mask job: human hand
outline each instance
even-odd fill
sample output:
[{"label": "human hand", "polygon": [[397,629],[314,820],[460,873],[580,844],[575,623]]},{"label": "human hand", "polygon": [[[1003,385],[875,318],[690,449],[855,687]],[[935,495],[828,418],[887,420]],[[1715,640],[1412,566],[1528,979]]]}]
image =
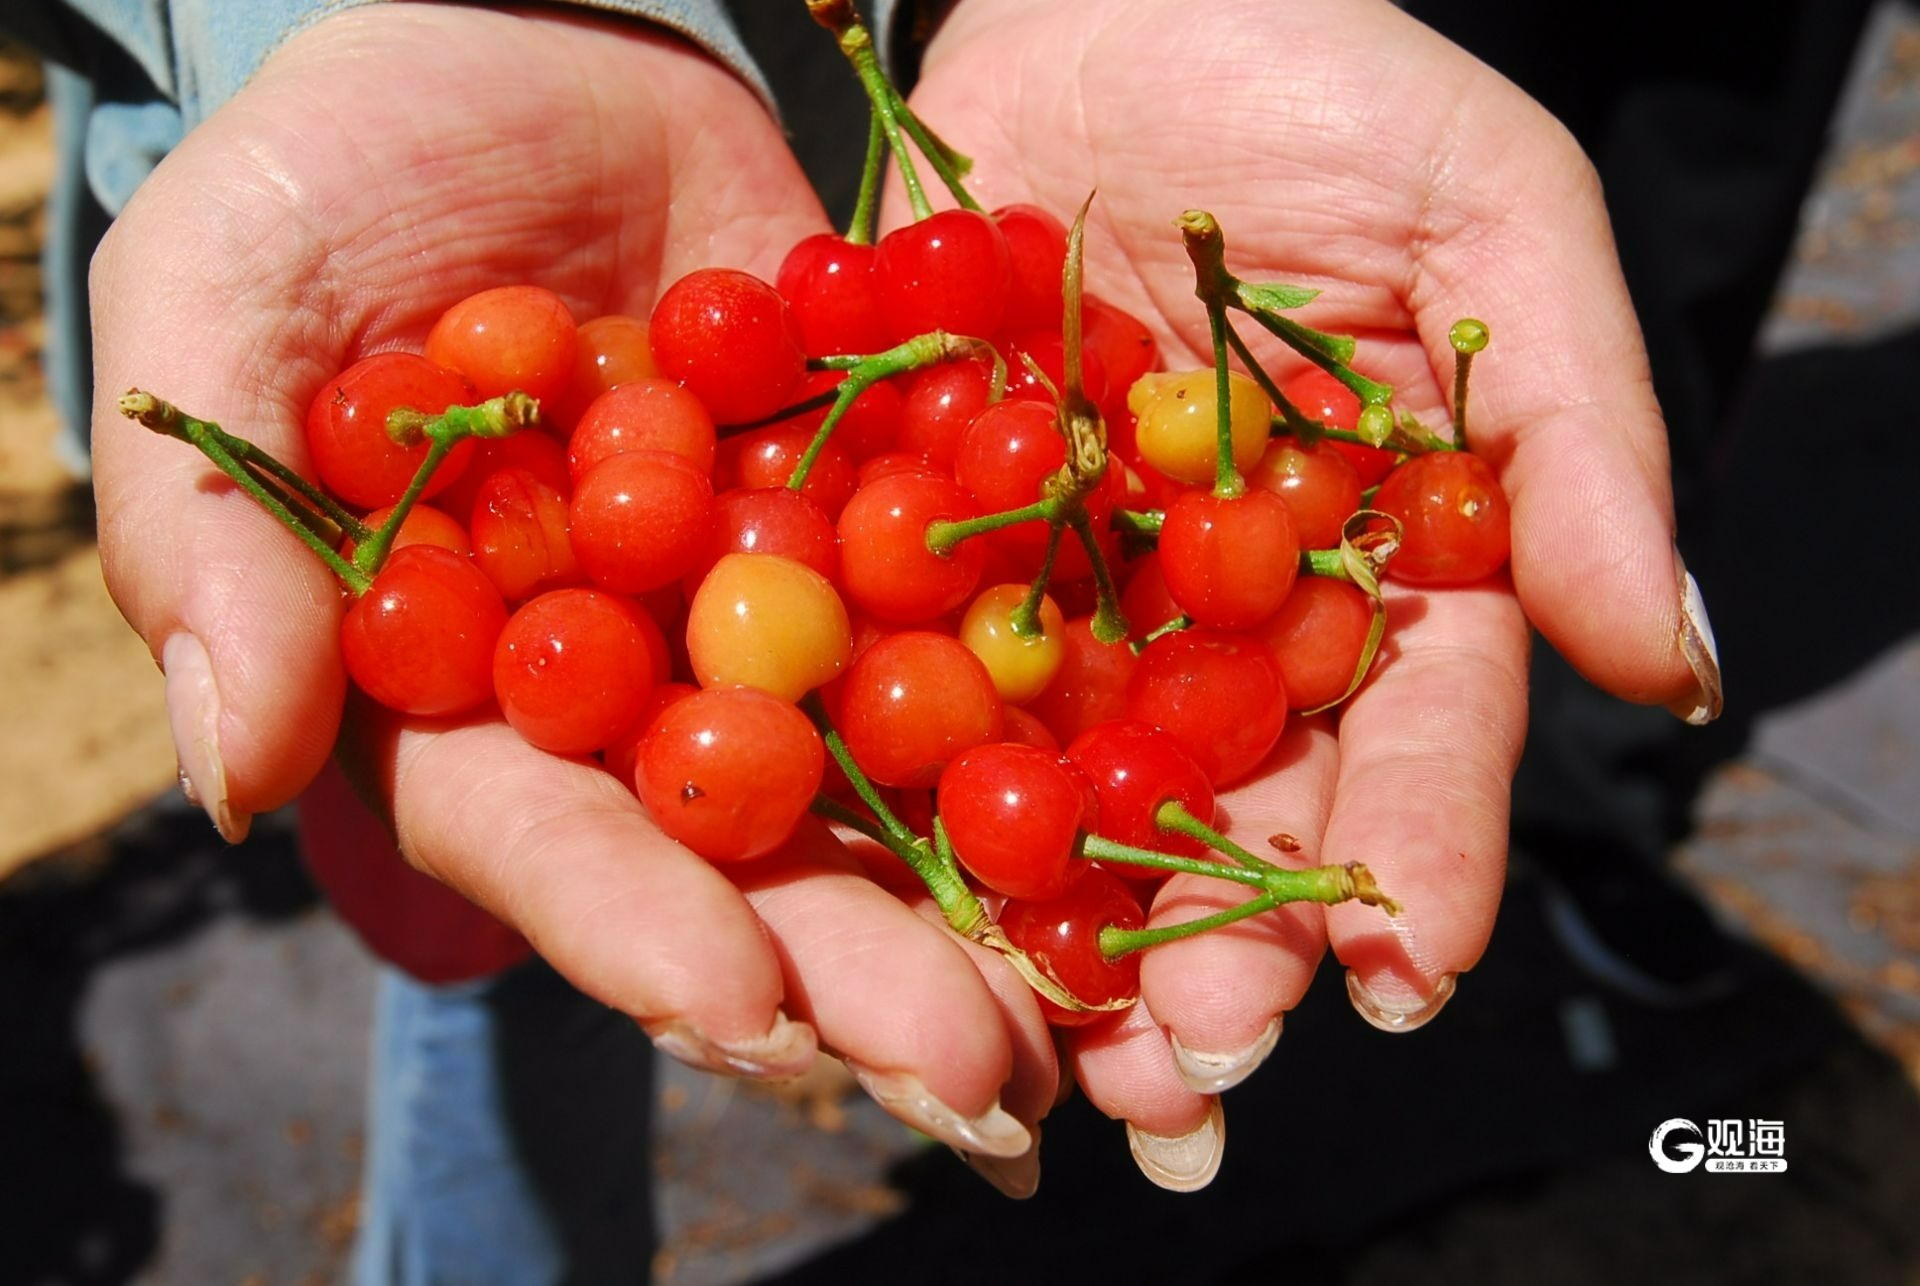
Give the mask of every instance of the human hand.
[{"label": "human hand", "polygon": [[[1503,885],[1510,783],[1525,731],[1528,622],[1601,688],[1703,721],[1718,712],[1719,684],[1702,607],[1676,555],[1664,430],[1592,168],[1563,129],[1514,86],[1386,2],[1229,0],[1199,8],[1175,0],[962,0],[928,48],[912,106],[976,164],[969,186],[987,209],[1021,200],[1068,212],[1096,189],[1087,238],[1089,287],[1152,325],[1171,368],[1210,363],[1207,327],[1173,217],[1196,205],[1218,215],[1236,275],[1326,288],[1302,320],[1359,337],[1358,366],[1397,387],[1399,404],[1430,421],[1446,418],[1450,323],[1469,314],[1489,323],[1495,343],[1474,371],[1473,446],[1496,466],[1513,506],[1511,577],[1433,593],[1389,587],[1389,641],[1375,674],[1339,717],[1295,720],[1262,777],[1222,798],[1233,832],[1253,846],[1277,831],[1295,835],[1315,862],[1364,861],[1406,911],[1393,921],[1363,907],[1291,908],[1149,952],[1142,965],[1143,1004],[1116,1026],[1066,1037],[1079,1082],[1096,1105],[1128,1122],[1144,1170],[1171,1187],[1204,1184],[1220,1160],[1217,1094],[1264,1059],[1328,945],[1345,966],[1353,1004],[1377,1027],[1410,1030],[1435,1013],[1486,947]],[[1163,887],[1151,923],[1193,919],[1233,900],[1220,882],[1180,876]],[[1255,347],[1282,380],[1301,363]]]},{"label": "human hand", "polygon": [[[363,353],[419,346],[442,309],[485,286],[533,281],[555,290],[582,316],[647,312],[662,286],[699,265],[735,265],[771,277],[785,248],[826,223],[771,119],[733,76],[662,33],[574,16],[393,3],[335,15],[293,40],[159,168],[114,226],[93,266],[98,381],[95,438],[102,560],[116,601],[162,663],[183,774],[224,835],[237,841],[252,815],[298,796],[334,750],[347,691],[337,639],[343,606],[337,583],[313,555],[195,453],[120,419],[113,399],[130,385],[152,387],[300,468],[306,405],[323,382]],[[1017,982],[871,883],[823,827],[807,826],[785,853],[723,872],[661,836],[628,790],[593,765],[535,751],[495,717],[444,723],[386,715],[355,702],[348,726],[358,757],[385,797],[405,857],[513,927],[580,989],[641,1022],[668,1052],[712,1069],[782,1076],[809,1066],[818,1040],[858,1065],[873,1092],[906,1121],[974,1153],[1018,1153],[1055,1089],[1052,1047]]]}]

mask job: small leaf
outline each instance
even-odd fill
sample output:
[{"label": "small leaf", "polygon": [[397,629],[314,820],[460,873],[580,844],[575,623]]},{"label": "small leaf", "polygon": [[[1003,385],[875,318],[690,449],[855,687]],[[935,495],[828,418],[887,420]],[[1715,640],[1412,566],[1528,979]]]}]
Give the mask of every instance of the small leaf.
[{"label": "small leaf", "polygon": [[1321,290],[1282,283],[1266,283],[1262,284],[1240,283],[1237,293],[1241,304],[1250,312],[1291,310],[1303,307],[1319,296]]}]

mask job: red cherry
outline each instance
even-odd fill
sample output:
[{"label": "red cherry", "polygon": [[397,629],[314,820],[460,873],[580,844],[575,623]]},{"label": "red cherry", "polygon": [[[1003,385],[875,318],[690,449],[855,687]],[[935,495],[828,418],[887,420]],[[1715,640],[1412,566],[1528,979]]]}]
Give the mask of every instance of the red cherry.
[{"label": "red cherry", "polygon": [[1009,289],[1003,327],[1009,330],[1028,327],[1051,327],[1057,331],[1062,321],[1063,304],[1062,291],[1069,230],[1057,217],[1036,205],[1019,203],[996,209],[992,215],[1006,242],[1009,260]]},{"label": "red cherry", "polygon": [[809,357],[875,353],[888,347],[887,330],[880,314],[873,271],[875,248],[871,245],[857,245],[834,233],[821,233],[802,239],[789,251],[776,277],[777,289],[788,302],[799,325]]},{"label": "red cherry", "polygon": [[806,565],[831,582],[838,572],[837,532],[823,511],[803,493],[783,486],[766,488],[729,489],[715,498],[713,530],[707,554],[688,575],[689,595],[715,562],[728,553],[773,553]]},{"label": "red cherry", "polygon": [[582,568],[600,587],[635,594],[679,580],[699,562],[710,546],[713,494],[708,475],[678,455],[657,451],[635,451],[609,457],[583,476],[570,504],[571,543]]},{"label": "red cherry", "polygon": [[493,697],[492,662],[494,645],[508,617],[498,591],[469,559],[434,545],[411,545],[392,554],[368,591],[350,607],[342,623],[341,642],[344,664],[357,685],[383,705],[406,714],[430,717],[456,716],[485,704]]},{"label": "red cherry", "polygon": [[[1139,958],[1137,953],[1109,962],[1098,949],[1099,930],[1108,925],[1135,930],[1146,923],[1139,902],[1123,882],[1108,871],[1093,868],[1060,895],[1045,901],[1009,900],[997,921],[1010,940],[1081,1003],[1100,1006],[1139,996]],[[1111,1016],[1104,1011],[1069,1011],[1040,996],[1038,1000],[1049,1024],[1078,1028]]]},{"label": "red cherry", "polygon": [[1075,858],[1075,844],[1085,819],[1084,781],[1056,754],[1005,742],[977,747],[953,759],[938,779],[937,808],[959,860],[980,882],[1010,897],[1040,899],[1058,895],[1087,868]]},{"label": "red cherry", "polygon": [[658,373],[651,354],[648,324],[645,320],[618,314],[609,314],[580,324],[573,377],[563,392],[540,406],[544,423],[563,433],[570,431],[586,407],[597,397],[620,384],[654,376]]},{"label": "red cherry", "polygon": [[951,470],[960,441],[969,425],[987,407],[992,385],[992,367],[984,361],[966,360],[929,367],[912,377],[903,396],[897,444],[901,450],[919,453],[939,468]]},{"label": "red cherry", "polygon": [[1124,715],[1128,683],[1138,660],[1125,644],[1103,644],[1092,635],[1090,617],[1082,616],[1068,620],[1061,634],[1064,654],[1059,670],[1042,694],[1026,703],[1026,708],[1039,717],[1060,742],[1069,743],[1093,726]]},{"label": "red cherry", "polygon": [[1214,790],[1206,774],[1175,736],[1138,720],[1120,719],[1094,725],[1070,743],[1065,754],[1091,781],[1098,800],[1100,835],[1117,843],[1174,854],[1199,856],[1207,850],[1199,840],[1160,828],[1153,818],[1164,803],[1176,801],[1201,822],[1211,824],[1214,813]]},{"label": "red cherry", "polygon": [[1246,484],[1274,492],[1286,502],[1301,549],[1337,549],[1346,522],[1359,507],[1363,488],[1353,463],[1325,442],[1308,447],[1287,438],[1277,438],[1270,443],[1258,464],[1246,474]]},{"label": "red cherry", "polygon": [[[779,426],[721,438],[714,468],[715,489],[756,489],[784,487],[814,437],[813,429]],[[837,519],[859,484],[853,464],[838,445],[830,440],[817,455],[800,492],[819,506],[830,519]]]},{"label": "red cherry", "polygon": [[586,578],[574,553],[569,533],[569,506],[564,494],[541,481],[528,469],[497,469],[476,497],[471,523],[476,563],[509,602],[522,601],[541,591],[582,583]]},{"label": "red cherry", "polygon": [[[1317,367],[1310,367],[1282,385],[1281,392],[1299,411],[1329,427],[1350,431],[1356,429],[1362,408],[1359,398],[1334,376]],[[1399,460],[1395,452],[1362,444],[1334,442],[1327,445],[1353,463],[1364,489],[1378,484]]]},{"label": "red cherry", "polygon": [[838,726],[855,761],[877,783],[901,787],[932,787],[951,758],[976,746],[999,740],[1002,729],[1002,703],[983,664],[958,639],[926,631],[908,631],[880,638],[859,654],[847,671],[838,691]]},{"label": "red cherry", "polygon": [[719,424],[743,424],[766,418],[786,404],[805,372],[806,352],[798,323],[776,288],[746,272],[710,267],[692,272],[669,287],[656,306],[650,322],[651,353],[661,374],[684,385],[699,398]]},{"label": "red cherry", "polygon": [[1373,612],[1370,598],[1356,586],[1327,577],[1303,576],[1279,611],[1253,632],[1273,651],[1292,710],[1317,709],[1341,697],[1351,683],[1371,627]]},{"label": "red cherry", "polygon": [[1399,519],[1404,527],[1401,547],[1388,566],[1388,575],[1401,582],[1432,586],[1457,586],[1475,583],[1503,567],[1510,553],[1510,506],[1496,476],[1483,459],[1464,451],[1437,451],[1411,458],[1389,475],[1376,494],[1374,507]]},{"label": "red cherry", "polygon": [[609,456],[632,450],[659,450],[681,455],[703,472],[712,470],[717,446],[713,420],[696,396],[668,380],[643,378],[622,384],[596,398],[583,412],[567,446],[568,471],[574,485],[595,465]]},{"label": "red cherry", "polygon": [[470,521],[480,489],[495,471],[507,468],[519,468],[529,471],[540,481],[563,496],[571,493],[572,481],[568,470],[566,448],[554,437],[546,433],[521,431],[503,438],[476,440],[470,463],[436,500],[435,505],[463,523]]},{"label": "red cherry", "polygon": [[[430,448],[426,442],[403,448],[387,436],[387,418],[393,410],[404,407],[432,415],[473,399],[474,392],[463,377],[413,353],[383,353],[358,361],[323,386],[310,405],[306,422],[306,440],[319,480],[329,492],[347,504],[365,510],[395,503],[404,493]],[[434,496],[453,484],[475,451],[472,439],[455,445],[427,485],[422,497]]]},{"label": "red cherry", "polygon": [[643,740],[636,770],[636,791],[646,809],[665,833],[714,862],[744,861],[769,853],[788,839],[819,789],[825,762],[825,748],[811,721],[792,704],[756,688],[704,688],[673,703],[660,713]]},{"label": "red cherry", "polygon": [[1160,569],[1171,597],[1199,624],[1224,629],[1248,628],[1276,612],[1291,589],[1298,571],[1299,547],[1286,503],[1274,492],[1252,487],[1239,496],[1226,500],[1206,491],[1186,491],[1166,510],[1158,547]]},{"label": "red cherry", "polygon": [[563,301],[551,291],[529,284],[483,290],[450,307],[436,322],[425,343],[426,359],[466,377],[480,400],[519,390],[540,401],[563,393],[572,379],[578,343],[576,322]]},{"label": "red cherry", "polygon": [[630,599],[591,589],[560,589],[539,596],[524,604],[509,618],[496,644],[493,663],[494,690],[508,723],[529,743],[560,755],[584,754],[606,746],[637,720],[657,677],[665,675],[668,649],[657,624]]},{"label": "red cherry", "polygon": [[841,583],[849,599],[866,611],[890,621],[912,623],[930,620],[962,605],[978,582],[984,555],[975,540],[963,540],[947,554],[936,554],[925,546],[926,528],[935,521],[967,519],[979,512],[970,497],[954,481],[939,475],[900,473],[883,478],[857,492],[841,514],[837,527],[841,545]]},{"label": "red cherry", "polygon": [[1288,700],[1272,652],[1255,637],[1195,628],[1165,635],[1144,649],[1127,689],[1127,715],[1171,733],[1206,773],[1217,790],[1244,777],[1257,767],[1276,743],[1285,724]]},{"label": "red cherry", "polygon": [[1004,318],[1009,288],[1010,266],[1006,242],[997,225],[983,213],[953,208],[897,229],[881,239],[876,248],[874,271],[880,308],[891,338],[896,342],[934,330],[984,338],[999,332]]}]

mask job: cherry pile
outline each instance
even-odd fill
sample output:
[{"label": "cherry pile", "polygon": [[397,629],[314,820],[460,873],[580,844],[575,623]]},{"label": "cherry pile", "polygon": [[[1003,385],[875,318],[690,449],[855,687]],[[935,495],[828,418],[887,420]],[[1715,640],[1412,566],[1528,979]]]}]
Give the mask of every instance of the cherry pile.
[{"label": "cherry pile", "polygon": [[[1352,369],[1353,344],[1283,317],[1314,293],[1233,278],[1218,225],[1198,211],[1178,220],[1216,344],[1240,362],[1167,373],[1146,325],[1081,288],[1079,228],[1031,204],[980,211],[890,86],[869,77],[856,40],[850,54],[875,100],[875,138],[912,135],[961,204],[936,213],[910,181],[917,220],[873,241],[870,184],[850,235],[820,234],[793,246],[772,284],[731,268],[700,269],[667,286],[649,317],[605,316],[578,323],[562,299],[538,285],[503,285],[454,304],[433,327],[421,352],[366,356],[325,383],[306,415],[307,477],[216,426],[137,390],[122,400],[130,417],[195,444],[329,563],[350,598],[339,642],[352,681],[394,712],[433,719],[500,717],[539,750],[595,759],[632,789],[664,834],[718,864],[773,854],[811,811],[887,847],[919,873],[955,930],[1008,952],[1058,1024],[1092,1023],[1138,996],[1138,951],[1300,899],[1394,906],[1362,866],[1305,868],[1254,854],[1213,830],[1216,793],[1259,772],[1293,712],[1334,708],[1364,683],[1385,627],[1379,577],[1439,587],[1479,581],[1506,562],[1508,509],[1489,467],[1465,448],[1466,370],[1485,328],[1461,322],[1452,440],[1391,407],[1392,390]],[[1247,902],[1204,920],[1146,928],[1154,887],[1175,870],[1246,884]],[[1246,315],[1308,359],[1306,371],[1276,385],[1227,320]]]}]

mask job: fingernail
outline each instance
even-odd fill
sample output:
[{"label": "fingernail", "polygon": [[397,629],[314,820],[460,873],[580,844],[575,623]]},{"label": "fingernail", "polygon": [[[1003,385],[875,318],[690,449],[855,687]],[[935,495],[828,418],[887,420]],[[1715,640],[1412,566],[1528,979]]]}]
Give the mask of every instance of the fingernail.
[{"label": "fingernail", "polygon": [[196,637],[184,631],[171,635],[163,646],[161,662],[165,678],[165,694],[183,789],[187,799],[205,811],[224,841],[238,844],[249,832],[251,816],[231,809],[219,741],[221,704],[208,653]]},{"label": "fingernail", "polygon": [[932,1094],[918,1078],[908,1073],[875,1071],[848,1059],[847,1065],[868,1095],[896,1117],[953,1148],[969,1154],[1004,1159],[1016,1158],[1034,1148],[1033,1135],[996,1101],[981,1116],[967,1117]]},{"label": "fingernail", "polygon": [[1350,1001],[1357,1012],[1374,1027],[1386,1032],[1410,1032],[1424,1025],[1440,1012],[1454,993],[1456,985],[1456,974],[1443,974],[1435,985],[1431,995],[1423,998],[1415,994],[1389,999],[1383,998],[1361,981],[1356,971],[1349,969],[1346,976]]},{"label": "fingernail", "polygon": [[1040,1176],[1040,1128],[1036,1125],[1031,1131],[1033,1142],[1026,1152],[1016,1157],[1005,1158],[973,1153],[954,1148],[955,1156],[1004,1195],[1017,1200],[1029,1199],[1037,1192]]},{"label": "fingernail", "polygon": [[788,1079],[802,1075],[812,1067],[817,1051],[817,1038],[811,1025],[789,1019],[783,1012],[776,1010],[773,1024],[765,1035],[743,1041],[723,1042],[715,1040],[695,1026],[682,1020],[665,1020],[642,1025],[657,1048],[691,1067],[721,1074],[767,1080]]},{"label": "fingernail", "polygon": [[1696,678],[1697,692],[1690,697],[1670,704],[1668,710],[1693,726],[1705,725],[1718,718],[1724,707],[1722,679],[1716,643],[1702,594],[1694,576],[1680,563],[1681,589],[1678,642],[1684,657]]},{"label": "fingernail", "polygon": [[1148,1133],[1129,1122],[1126,1127],[1130,1150],[1141,1172],[1158,1187],[1177,1192],[1191,1192],[1206,1187],[1217,1174],[1224,1148],[1224,1114],[1220,1099],[1212,1100],[1209,1114],[1196,1129],[1183,1136],[1169,1137]]},{"label": "fingernail", "polygon": [[1254,1041],[1239,1049],[1220,1053],[1189,1050],[1176,1035],[1171,1035],[1171,1044],[1179,1076],[1188,1087],[1202,1094],[1218,1094],[1240,1083],[1262,1064],[1275,1048],[1282,1029],[1282,1019],[1277,1015]]}]

